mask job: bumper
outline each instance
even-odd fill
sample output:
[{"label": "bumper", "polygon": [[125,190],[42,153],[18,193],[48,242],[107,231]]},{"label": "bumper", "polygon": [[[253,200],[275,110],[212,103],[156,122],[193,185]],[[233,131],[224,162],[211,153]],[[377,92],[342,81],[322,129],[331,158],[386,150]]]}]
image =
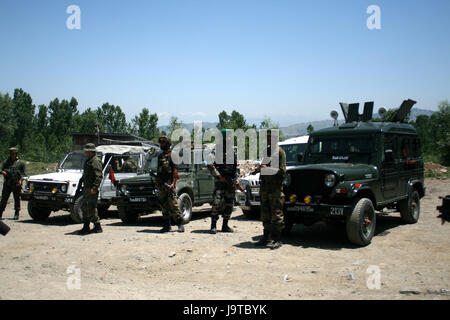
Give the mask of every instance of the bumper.
[{"label": "bumper", "polygon": [[159,201],[158,197],[154,196],[139,196],[133,197],[120,196],[113,198],[113,203],[118,206],[125,206],[130,207],[134,209],[140,209],[159,208]]},{"label": "bumper", "polygon": [[312,217],[312,216],[320,218],[337,217],[345,217],[350,216],[353,210],[353,205],[329,205],[325,204],[307,205],[303,203],[285,203],[285,213],[289,215],[300,217],[307,216]]},{"label": "bumper", "polygon": [[236,204],[243,210],[251,210],[260,207],[261,203],[260,202],[260,198],[259,191],[253,190],[247,200],[247,192],[237,191],[236,194]]},{"label": "bumper", "polygon": [[70,195],[64,194],[39,193],[21,192],[20,196],[22,201],[31,201],[39,203],[39,206],[46,207],[63,208],[67,208],[74,203],[74,197]]}]

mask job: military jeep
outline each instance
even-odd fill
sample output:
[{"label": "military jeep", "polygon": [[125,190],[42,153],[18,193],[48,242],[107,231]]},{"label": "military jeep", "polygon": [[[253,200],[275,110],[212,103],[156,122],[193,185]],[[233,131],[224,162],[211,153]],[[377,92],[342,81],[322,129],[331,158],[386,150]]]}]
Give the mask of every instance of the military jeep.
[{"label": "military jeep", "polygon": [[[154,174],[157,172],[157,157],[159,153],[157,152],[148,157],[143,169],[139,171],[137,176],[132,178],[121,179],[118,183],[115,200],[121,220],[125,223],[133,223],[137,221],[139,217],[152,213],[157,210],[160,210],[160,204],[158,198],[158,189],[156,186]],[[192,217],[192,206],[200,206],[206,203],[212,203],[213,199],[214,183],[214,179],[207,168],[206,163],[198,164],[182,164],[178,166],[178,170],[180,177],[176,184],[176,192],[179,208],[182,215],[182,221],[184,224],[189,222]]]},{"label": "military jeep", "polygon": [[373,103],[366,103],[363,116],[358,114],[358,104],[347,105],[341,104],[346,122],[340,125],[316,131],[311,134],[303,157],[300,156],[302,164],[288,169],[287,178],[284,183],[285,203],[284,207],[285,219],[285,234],[289,233],[294,223],[309,225],[322,221],[333,223],[345,222],[348,239],[354,244],[364,246],[370,243],[375,232],[377,212],[386,209],[385,214],[394,211],[399,211],[403,222],[411,224],[418,222],[420,211],[420,199],[425,195],[424,178],[424,167],[419,139],[413,126],[401,122],[416,102],[406,99],[391,122],[371,122]]}]

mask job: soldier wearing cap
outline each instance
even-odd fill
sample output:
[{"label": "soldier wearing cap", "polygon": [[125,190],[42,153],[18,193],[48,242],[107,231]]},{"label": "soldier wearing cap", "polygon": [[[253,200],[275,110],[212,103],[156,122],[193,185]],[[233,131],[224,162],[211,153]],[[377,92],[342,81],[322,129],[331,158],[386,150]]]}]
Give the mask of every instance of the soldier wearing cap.
[{"label": "soldier wearing cap", "polygon": [[171,218],[178,226],[178,232],[184,232],[184,228],[176,197],[175,197],[174,193],[176,189],[176,183],[179,178],[178,169],[177,165],[172,160],[172,151],[170,150],[171,140],[165,136],[160,136],[159,141],[160,147],[162,151],[158,156],[158,166],[157,170],[156,183],[159,193],[159,198],[162,208],[162,212],[164,220],[164,225],[160,232],[163,233],[171,231]]},{"label": "soldier wearing cap", "polygon": [[[281,235],[284,228],[284,217],[283,213],[284,195],[282,191],[282,183],[286,175],[286,155],[282,148],[279,147],[277,142],[274,146],[271,141],[272,134],[271,130],[267,130],[267,153],[270,158],[263,159],[261,167],[260,182],[261,214],[261,219],[263,223],[263,237],[254,245],[258,246],[264,246],[268,245],[271,249],[277,249],[282,246]],[[273,166],[269,167],[266,165],[276,156],[278,156],[278,167]]]},{"label": "soldier wearing cap", "polygon": [[[83,198],[82,208],[84,225],[82,229],[78,231],[79,234],[84,235],[91,233],[101,233],[102,229],[100,223],[100,219],[97,212],[97,205],[98,193],[102,178],[102,164],[100,159],[96,155],[95,145],[92,143],[87,143],[84,149],[87,159],[84,164],[83,176],[80,180],[80,184],[83,184],[82,190]],[[94,228],[90,231],[90,222],[94,223]]]},{"label": "soldier wearing cap", "polygon": [[[213,196],[214,199],[212,207],[210,232],[214,235],[217,231],[217,222],[221,214],[223,218],[222,232],[234,232],[228,225],[233,210],[235,195],[237,172],[237,156],[232,145],[229,148],[231,149],[233,153],[231,157],[227,157],[227,145],[232,144],[231,136],[226,133],[232,130],[222,129],[221,132],[223,137],[222,141],[216,145],[216,156],[219,156],[218,151],[220,147],[222,150],[222,161],[215,159],[213,163],[207,166],[211,173],[215,178],[215,186]],[[227,164],[227,158],[231,158],[232,162]]]},{"label": "soldier wearing cap", "polygon": [[18,159],[18,152],[17,148],[9,148],[10,156],[3,164],[1,172],[4,178],[4,183],[2,192],[2,196],[0,204],[0,219],[2,219],[2,216],[7,204],[11,192],[13,193],[14,201],[14,205],[15,211],[14,220],[19,220],[20,204],[20,195],[22,184],[22,180],[25,175],[25,163]]}]

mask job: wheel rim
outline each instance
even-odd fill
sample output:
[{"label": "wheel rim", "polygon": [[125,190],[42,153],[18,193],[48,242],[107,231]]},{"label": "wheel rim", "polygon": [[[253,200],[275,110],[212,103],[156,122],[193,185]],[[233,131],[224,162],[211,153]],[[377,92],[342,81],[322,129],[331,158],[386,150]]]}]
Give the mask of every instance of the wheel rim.
[{"label": "wheel rim", "polygon": [[366,210],[363,217],[362,225],[362,229],[363,233],[366,238],[369,237],[372,232],[372,231],[374,224],[374,218],[373,213],[368,210]]},{"label": "wheel rim", "polygon": [[412,200],[410,209],[412,214],[414,218],[417,218],[419,212],[420,206],[418,201],[416,197],[415,196]]},{"label": "wheel rim", "polygon": [[190,216],[190,203],[189,199],[185,197],[185,198],[182,199],[182,201],[180,201],[180,210],[183,221],[184,220],[185,222],[187,218],[188,220]]}]

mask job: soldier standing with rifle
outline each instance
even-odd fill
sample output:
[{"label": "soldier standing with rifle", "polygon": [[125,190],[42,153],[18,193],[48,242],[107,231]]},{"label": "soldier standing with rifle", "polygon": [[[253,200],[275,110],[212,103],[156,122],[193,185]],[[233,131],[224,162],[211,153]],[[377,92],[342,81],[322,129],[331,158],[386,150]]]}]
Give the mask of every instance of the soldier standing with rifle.
[{"label": "soldier standing with rifle", "polygon": [[15,211],[14,220],[19,220],[20,204],[20,193],[22,185],[22,180],[25,175],[25,166],[24,162],[18,159],[18,150],[15,148],[9,148],[10,156],[4,163],[2,167],[1,173],[4,178],[4,183],[2,192],[2,196],[0,204],[0,219],[2,219],[2,216],[7,204],[8,199],[12,191],[14,200],[14,205]]},{"label": "soldier standing with rifle", "polygon": [[211,216],[211,226],[210,231],[213,235],[217,233],[217,229],[216,225],[219,218],[219,214],[221,214],[223,218],[222,232],[234,232],[228,225],[233,209],[235,197],[235,190],[237,187],[236,183],[237,161],[237,157],[232,146],[233,158],[233,163],[226,163],[227,155],[226,145],[232,143],[231,139],[227,138],[228,129],[222,129],[221,131],[223,136],[222,143],[218,143],[216,146],[216,156],[217,154],[217,149],[222,147],[223,153],[223,157],[222,161],[215,161],[207,167],[215,178],[214,198]]},{"label": "soldier standing with rifle", "polygon": [[[83,235],[91,233],[101,233],[102,229],[100,223],[100,219],[97,210],[97,204],[99,188],[103,177],[102,172],[102,162],[96,155],[95,145],[92,143],[87,143],[84,149],[87,159],[84,164],[83,175],[79,183],[78,188],[81,188],[81,184],[83,184],[82,191],[83,198],[82,207],[84,227],[78,231],[78,234]],[[94,228],[90,231],[90,222],[94,223]]]},{"label": "soldier standing with rifle", "polygon": [[[254,244],[257,246],[264,246],[268,245],[272,249],[276,249],[282,246],[281,235],[284,228],[284,223],[283,206],[284,196],[282,192],[282,183],[286,175],[286,155],[283,149],[278,146],[278,142],[275,146],[272,146],[271,138],[272,134],[270,130],[267,133],[267,154],[273,159],[274,155],[279,157],[279,167],[269,167],[264,163],[268,163],[264,158],[261,166],[260,183],[261,213],[261,219],[263,223],[263,236],[259,241]],[[263,169],[267,170],[265,175]],[[270,236],[272,241],[269,242]]]},{"label": "soldier standing with rifle", "polygon": [[184,232],[184,228],[176,197],[176,183],[179,178],[178,169],[177,165],[172,160],[172,151],[170,150],[171,142],[166,136],[160,136],[159,141],[160,147],[162,151],[158,156],[158,165],[156,179],[156,183],[159,193],[159,200],[161,204],[164,221],[164,225],[160,232],[163,233],[171,231],[171,218],[178,224],[178,232]]}]

